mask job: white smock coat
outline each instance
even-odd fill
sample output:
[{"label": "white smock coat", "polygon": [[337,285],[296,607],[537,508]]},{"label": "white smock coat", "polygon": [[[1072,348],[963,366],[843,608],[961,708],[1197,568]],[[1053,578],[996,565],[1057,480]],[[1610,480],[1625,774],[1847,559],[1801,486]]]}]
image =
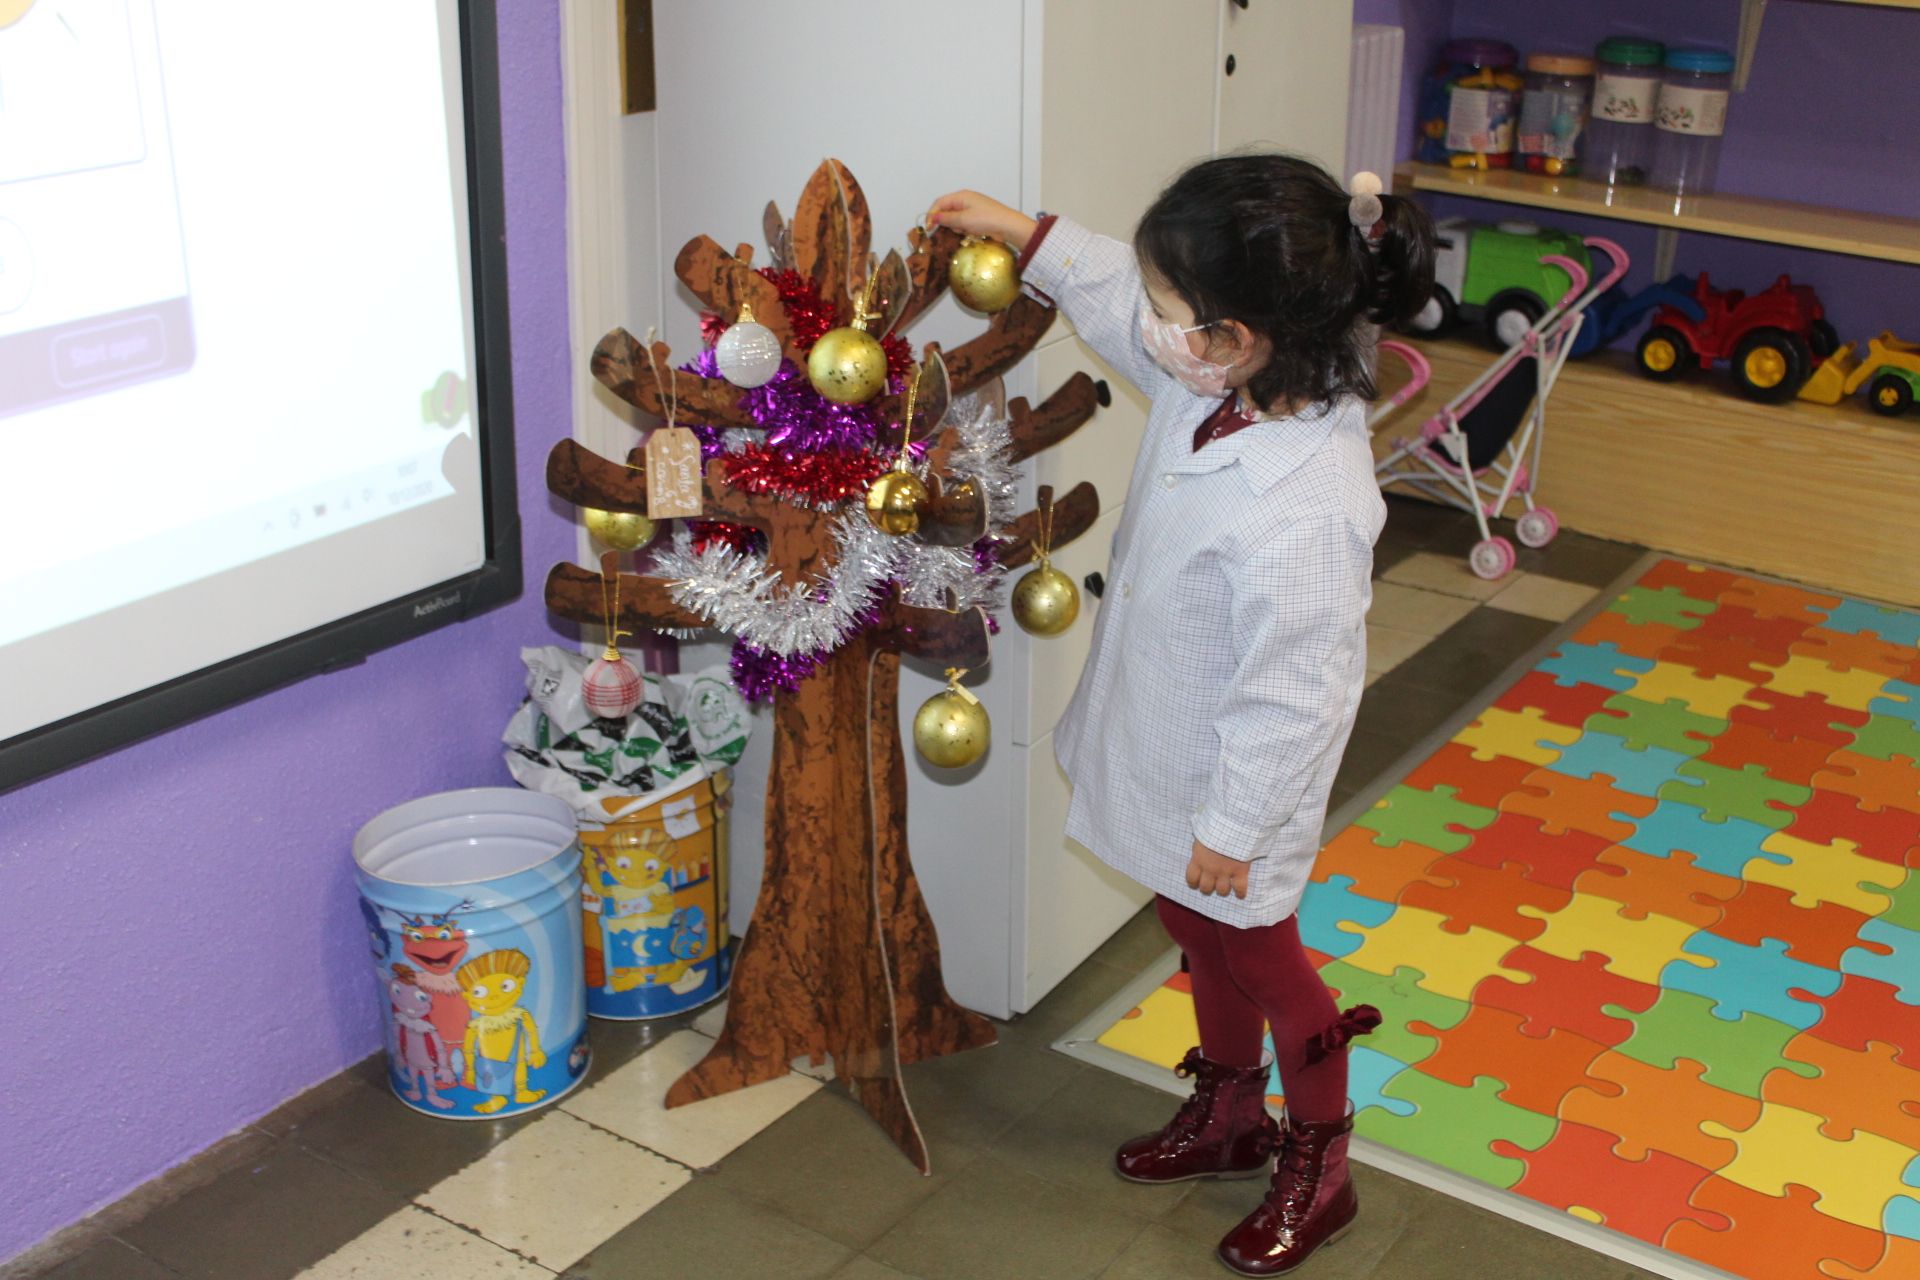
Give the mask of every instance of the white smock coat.
[{"label": "white smock coat", "polygon": [[[1373,545],[1385,520],[1361,402],[1352,398],[1293,417],[1261,422],[1193,451],[1193,433],[1221,402],[1194,396],[1150,359],[1138,333],[1144,291],[1132,248],[1060,217],[1024,270],[1024,282],[1053,299],[1092,348],[1153,400],[1117,536],[1087,666],[1055,733],[1056,756],[1074,787],[1065,831],[1104,861],[1153,890],[1214,919],[1242,927],[1272,925],[1295,913],[1319,847],[1326,804],[1363,690]],[[1247,897],[1202,895],[1184,880],[1194,840],[1250,865]]]}]

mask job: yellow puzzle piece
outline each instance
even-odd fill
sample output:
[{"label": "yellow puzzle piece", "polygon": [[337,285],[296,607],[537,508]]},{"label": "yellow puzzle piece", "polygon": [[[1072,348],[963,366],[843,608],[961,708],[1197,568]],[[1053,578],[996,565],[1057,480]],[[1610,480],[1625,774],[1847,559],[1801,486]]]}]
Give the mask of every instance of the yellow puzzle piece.
[{"label": "yellow puzzle piece", "polygon": [[1762,850],[1790,859],[1785,866],[1759,857],[1748,862],[1742,874],[1747,881],[1768,884],[1790,891],[1795,906],[1810,909],[1822,903],[1831,903],[1872,916],[1881,914],[1891,906],[1891,891],[1900,887],[1909,874],[1905,868],[1858,854],[1856,843],[1842,839],[1823,846],[1776,831],[1761,841]]},{"label": "yellow puzzle piece", "polygon": [[1578,893],[1565,907],[1551,912],[1527,903],[1516,908],[1520,914],[1545,921],[1545,931],[1528,944],[1536,949],[1562,959],[1577,961],[1589,950],[1607,956],[1606,970],[1623,977],[1657,986],[1665,964],[1682,955],[1684,943],[1698,931],[1698,925],[1650,913],[1641,921],[1621,916],[1621,904],[1610,899]]},{"label": "yellow puzzle piece", "polygon": [[1163,1064],[1170,1068],[1179,1063],[1189,1048],[1200,1043],[1194,1006],[1190,995],[1161,985],[1142,1000],[1136,1011],[1122,1018],[1098,1038],[1100,1044],[1143,1061]]},{"label": "yellow puzzle piece", "polygon": [[[1454,741],[1473,749],[1474,758],[1482,761],[1502,756],[1548,767],[1560,758],[1562,752],[1555,748],[1571,744],[1583,735],[1584,730],[1550,722],[1538,708],[1527,708],[1518,712],[1488,706],[1475,723],[1455,734]],[[1542,742],[1552,742],[1555,746],[1544,746]]]},{"label": "yellow puzzle piece", "polygon": [[[1882,696],[1890,677],[1863,668],[1841,671],[1811,657],[1794,655],[1776,669],[1766,686],[1769,690],[1793,696],[1823,695],[1830,705],[1869,712],[1871,700]],[[1760,666],[1770,665],[1761,661]]]},{"label": "yellow puzzle piece", "polygon": [[1532,975],[1501,967],[1500,960],[1518,944],[1514,940],[1485,927],[1471,926],[1463,933],[1450,933],[1442,927],[1446,918],[1437,913],[1402,905],[1381,925],[1348,930],[1362,936],[1362,946],[1344,957],[1346,963],[1382,976],[1392,976],[1399,966],[1414,965],[1426,975],[1416,984],[1426,991],[1468,1001],[1475,986],[1487,976],[1498,975],[1522,984],[1532,981]]},{"label": "yellow puzzle piece", "polygon": [[1848,1141],[1837,1141],[1819,1133],[1822,1118],[1807,1111],[1766,1103],[1753,1127],[1737,1131],[1710,1119],[1698,1127],[1709,1136],[1734,1140],[1740,1149],[1732,1162],[1718,1171],[1719,1176],[1766,1195],[1783,1196],[1790,1181],[1822,1190],[1815,1208],[1829,1216],[1878,1231],[1888,1202],[1895,1196],[1910,1194],[1914,1188],[1904,1183],[1901,1175],[1916,1153],[1905,1146],[1863,1131]]},{"label": "yellow puzzle piece", "polygon": [[1756,686],[1731,676],[1702,677],[1692,667],[1657,661],[1652,669],[1638,676],[1628,695],[1658,707],[1670,699],[1678,700],[1694,713],[1726,720],[1729,710],[1744,703],[1759,706],[1750,696]]}]

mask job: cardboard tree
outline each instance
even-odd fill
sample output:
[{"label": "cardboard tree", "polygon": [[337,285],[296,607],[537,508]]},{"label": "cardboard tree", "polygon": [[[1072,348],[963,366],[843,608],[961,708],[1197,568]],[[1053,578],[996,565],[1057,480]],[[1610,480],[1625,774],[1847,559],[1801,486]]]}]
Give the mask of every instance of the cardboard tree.
[{"label": "cardboard tree", "polygon": [[[988,662],[988,630],[982,613],[910,608],[889,591],[877,625],[853,635],[792,692],[777,693],[765,822],[766,864],[755,916],[735,966],[725,1026],[709,1055],[672,1085],[669,1108],[781,1076],[796,1058],[830,1054],[837,1075],[923,1173],[931,1167],[900,1078],[902,1064],[990,1044],[997,1038],[988,1020],[957,1005],[944,989],[937,936],[911,867],[906,826],[907,767],[899,729],[898,680],[903,653],[946,667],[978,669]],[[913,438],[928,435],[931,499],[917,536],[934,545],[969,546],[987,533],[988,513],[973,485],[940,483],[955,434],[942,420],[950,398],[975,391],[996,394],[999,378],[1035,346],[1053,322],[1053,309],[1024,295],[990,320],[986,332],[947,354],[927,345]],[[865,198],[849,170],[828,160],[809,178],[790,226],[768,205],[767,234],[849,323],[866,282],[871,231]],[[722,459],[706,464],[703,518],[749,526],[767,537],[767,565],[794,584],[830,571],[837,515],[729,487]],[[753,248],[742,244],[732,255],[704,236],[687,243],[675,261],[676,276],[710,309],[730,319],[744,302],[780,338],[786,357],[805,369],[774,284],[748,268]],[[906,327],[938,299],[960,237],[949,229],[913,230],[906,259],[893,252],[874,270],[871,331],[877,337]],[[553,494],[579,506],[645,513],[644,449],[635,449],[624,464],[599,457],[569,439],[550,454],[546,483]],[[1015,463],[1062,441],[1105,401],[1106,389],[1080,372],[1036,408],[1019,398],[1007,405]],[[594,375],[619,398],[664,417],[663,392],[653,371],[673,369],[665,343],[647,350],[623,329],[603,338],[591,358]],[[706,619],[676,604],[662,579],[624,573],[620,578],[621,626],[633,630],[707,627]],[[545,586],[550,611],[583,623],[602,621],[605,577],[618,572],[618,553],[608,552],[598,575],[568,563],[554,567]],[[752,429],[737,386],[681,373],[671,378],[680,420]],[[1098,495],[1084,482],[1052,505],[1052,546],[1062,546],[1084,533],[1098,517]],[[1033,560],[1042,511],[1011,521],[998,558],[1010,568]],[[900,396],[875,401],[884,428],[879,448],[899,450]]]}]

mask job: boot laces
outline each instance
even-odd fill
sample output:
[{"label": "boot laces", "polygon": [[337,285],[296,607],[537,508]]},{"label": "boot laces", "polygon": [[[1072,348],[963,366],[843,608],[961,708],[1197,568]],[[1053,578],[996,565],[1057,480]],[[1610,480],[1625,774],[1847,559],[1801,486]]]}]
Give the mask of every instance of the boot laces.
[{"label": "boot laces", "polygon": [[1307,1218],[1318,1189],[1323,1165],[1322,1153],[1299,1139],[1289,1125],[1283,1133],[1268,1203],[1277,1210],[1286,1236],[1303,1224]]}]

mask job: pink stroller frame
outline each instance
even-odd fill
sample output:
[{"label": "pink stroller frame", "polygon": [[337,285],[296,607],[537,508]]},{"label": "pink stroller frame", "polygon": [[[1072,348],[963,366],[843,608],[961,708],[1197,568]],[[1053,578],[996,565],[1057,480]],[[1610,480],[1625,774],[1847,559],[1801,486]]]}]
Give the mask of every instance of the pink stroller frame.
[{"label": "pink stroller frame", "polygon": [[[1571,351],[1590,304],[1626,274],[1630,259],[1616,243],[1599,237],[1585,237],[1585,246],[1598,250],[1610,261],[1606,272],[1592,280],[1587,269],[1562,255],[1546,255],[1541,261],[1567,272],[1571,285],[1512,346],[1420,426],[1417,437],[1394,439],[1394,450],[1376,463],[1375,476],[1383,490],[1396,484],[1473,513],[1480,535],[1467,560],[1473,573],[1488,580],[1503,578],[1514,566],[1517,557],[1512,541],[1493,533],[1490,524],[1517,497],[1525,508],[1515,521],[1514,536],[1526,547],[1545,547],[1559,531],[1557,516],[1534,500],[1545,432],[1545,404]],[[1370,417],[1370,428],[1389,415],[1426,384],[1431,368],[1420,353],[1396,341],[1379,344],[1409,364],[1414,379]]]}]

